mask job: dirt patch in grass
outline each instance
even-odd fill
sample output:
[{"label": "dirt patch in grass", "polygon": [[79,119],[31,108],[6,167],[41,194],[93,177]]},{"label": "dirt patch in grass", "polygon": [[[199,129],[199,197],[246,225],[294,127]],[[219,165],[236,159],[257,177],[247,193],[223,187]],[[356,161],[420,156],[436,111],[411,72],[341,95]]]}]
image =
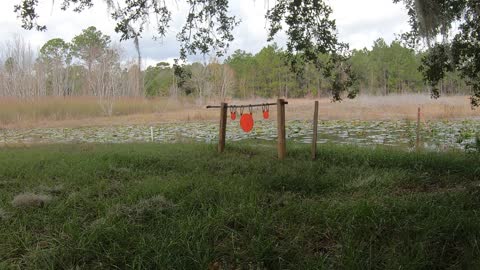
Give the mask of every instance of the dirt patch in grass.
[{"label": "dirt patch in grass", "polygon": [[14,197],[12,204],[13,206],[18,208],[35,207],[42,207],[49,203],[52,199],[51,196],[47,195],[30,193],[23,193]]},{"label": "dirt patch in grass", "polygon": [[142,199],[137,203],[133,205],[120,205],[114,208],[113,214],[116,216],[124,217],[132,221],[140,221],[148,219],[156,215],[174,207],[175,205],[171,202],[167,200],[164,196],[160,195],[156,195],[148,199]]}]

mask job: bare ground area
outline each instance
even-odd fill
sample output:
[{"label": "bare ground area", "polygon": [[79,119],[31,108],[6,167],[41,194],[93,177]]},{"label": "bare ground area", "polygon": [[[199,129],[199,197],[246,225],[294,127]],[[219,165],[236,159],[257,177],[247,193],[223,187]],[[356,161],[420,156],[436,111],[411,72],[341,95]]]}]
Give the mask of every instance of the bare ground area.
[{"label": "bare ground area", "polygon": [[[77,97],[75,98],[55,98],[32,100],[0,99],[0,128],[70,127],[140,124],[153,124],[167,122],[202,121],[213,121],[218,119],[218,109],[205,109],[207,104],[219,104],[218,99],[201,103],[192,99],[150,99],[126,98],[118,99],[113,106],[113,116],[105,116],[102,106],[95,98],[85,97]],[[320,103],[319,116],[320,120],[382,120],[415,119],[417,114],[417,108],[421,107],[423,119],[447,119],[480,118],[480,109],[472,110],[467,96],[446,96],[435,100],[426,95],[394,95],[392,96],[361,96],[353,100],[346,100],[340,103],[334,103],[328,98],[319,99]],[[312,116],[314,99],[289,99],[286,113],[289,120],[309,120]],[[250,104],[268,102],[274,102],[273,98],[250,100],[228,100],[228,104]],[[275,116],[275,108],[270,108],[273,119]],[[259,112],[257,108],[254,114]]]}]

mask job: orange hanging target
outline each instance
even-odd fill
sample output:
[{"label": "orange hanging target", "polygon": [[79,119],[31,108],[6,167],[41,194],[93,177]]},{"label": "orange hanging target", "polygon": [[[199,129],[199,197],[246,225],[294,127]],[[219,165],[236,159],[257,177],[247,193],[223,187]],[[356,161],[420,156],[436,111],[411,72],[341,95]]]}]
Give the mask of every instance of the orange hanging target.
[{"label": "orange hanging target", "polygon": [[231,120],[235,120],[236,119],[237,111],[235,107],[236,106],[232,106],[230,110]]},{"label": "orange hanging target", "polygon": [[263,117],[264,119],[268,119],[269,117],[269,111],[264,111],[263,113]]},{"label": "orange hanging target", "polygon": [[253,128],[254,123],[253,118],[251,114],[243,114],[241,117],[240,121],[240,125],[243,131],[246,132],[250,132]]},{"label": "orange hanging target", "polygon": [[263,110],[262,108],[263,113],[263,117],[264,119],[268,119],[269,117],[269,107],[268,105],[264,105]]},{"label": "orange hanging target", "polygon": [[244,132],[250,132],[253,128],[254,124],[253,115],[250,107],[250,113],[245,114],[241,113],[240,124],[241,127]]}]

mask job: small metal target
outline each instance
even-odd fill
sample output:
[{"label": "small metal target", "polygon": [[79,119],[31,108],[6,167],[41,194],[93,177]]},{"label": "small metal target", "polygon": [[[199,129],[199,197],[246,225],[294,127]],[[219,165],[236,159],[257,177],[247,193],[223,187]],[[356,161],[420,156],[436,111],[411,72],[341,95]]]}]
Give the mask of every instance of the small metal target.
[{"label": "small metal target", "polygon": [[264,119],[268,119],[269,117],[269,105],[265,104],[262,108],[263,116]]}]

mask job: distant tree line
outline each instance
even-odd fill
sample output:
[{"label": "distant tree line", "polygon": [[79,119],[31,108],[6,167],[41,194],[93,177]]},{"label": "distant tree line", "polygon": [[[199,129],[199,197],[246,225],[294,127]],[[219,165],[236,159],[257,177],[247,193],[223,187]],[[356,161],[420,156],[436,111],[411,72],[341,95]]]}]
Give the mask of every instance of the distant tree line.
[{"label": "distant tree line", "polygon": [[[148,96],[187,95],[194,95],[201,99],[210,98],[222,98],[226,96],[241,98],[284,96],[282,97],[325,97],[331,95],[332,79],[327,77],[312,64],[306,64],[301,72],[292,72],[289,64],[285,61],[287,56],[284,50],[274,44],[263,48],[259,53],[253,54],[240,50],[236,51],[221,64],[215,57],[207,63],[196,62],[182,67],[182,72],[176,73],[176,68],[164,62],[148,67],[145,72],[145,91]],[[352,87],[363,94],[376,95],[381,95],[415,93],[429,93],[429,88],[422,79],[422,74],[419,70],[424,52],[418,52],[403,46],[398,40],[388,44],[382,39],[377,39],[371,49],[353,50],[348,63],[355,77]],[[443,94],[468,94],[470,90],[463,80],[455,72],[451,72],[441,81],[440,90]],[[320,55],[320,59],[327,59],[329,55]]]},{"label": "distant tree line", "polygon": [[[422,74],[421,69],[422,60],[427,52],[417,52],[404,46],[398,41],[394,41],[389,45],[382,39],[377,39],[373,44],[372,49],[354,50],[350,59],[354,73],[356,74],[356,84],[360,88],[362,93],[377,95],[383,95],[403,93],[429,93],[431,89],[425,85]],[[448,72],[440,83],[440,92],[443,94],[469,94],[471,90],[456,72]]]},{"label": "distant tree line", "polygon": [[[275,44],[267,46],[255,54],[240,50],[234,52],[221,63],[218,58],[213,57],[202,63],[196,62],[180,66],[162,62],[141,70],[137,61],[129,61],[122,58],[121,48],[112,44],[110,37],[102,33],[94,27],[89,27],[68,42],[58,38],[50,40],[44,44],[38,52],[34,52],[28,43],[19,38],[6,42],[0,50],[0,96],[5,96],[25,98],[47,96],[95,96],[105,103],[106,113],[111,113],[112,99],[119,96],[194,96],[201,101],[212,98],[223,99],[227,97],[245,98],[260,97],[315,97],[332,95],[331,89],[338,83],[343,81],[341,72],[334,72],[336,77],[331,77],[320,71],[317,65],[307,63],[293,72],[288,60],[289,54]],[[347,86],[363,94],[380,95],[428,92],[428,88],[423,81],[419,67],[425,52],[416,52],[395,41],[388,45],[383,39],[377,39],[371,49],[353,50],[343,69],[349,69],[356,79]],[[440,92],[447,94],[467,94],[470,90],[456,73],[450,72],[440,82]],[[329,55],[318,55],[324,63],[328,63]]]}]

